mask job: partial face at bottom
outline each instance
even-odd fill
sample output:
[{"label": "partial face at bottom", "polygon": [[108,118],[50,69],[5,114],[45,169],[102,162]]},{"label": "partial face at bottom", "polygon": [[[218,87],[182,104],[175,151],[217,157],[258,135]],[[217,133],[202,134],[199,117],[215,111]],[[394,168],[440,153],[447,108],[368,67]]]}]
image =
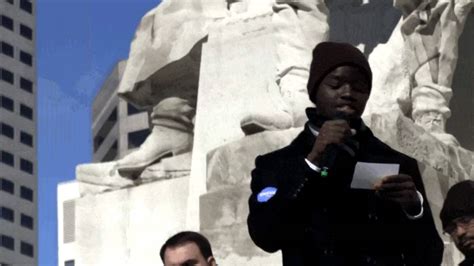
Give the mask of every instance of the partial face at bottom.
[{"label": "partial face at bottom", "polygon": [[464,216],[453,220],[444,230],[450,235],[458,249],[462,252],[465,256],[474,257],[474,214],[469,216]]},{"label": "partial face at bottom", "polygon": [[216,266],[215,260],[212,256],[208,258],[204,258],[198,246],[193,242],[189,242],[182,245],[175,247],[165,249],[164,260],[164,265],[167,266]]}]

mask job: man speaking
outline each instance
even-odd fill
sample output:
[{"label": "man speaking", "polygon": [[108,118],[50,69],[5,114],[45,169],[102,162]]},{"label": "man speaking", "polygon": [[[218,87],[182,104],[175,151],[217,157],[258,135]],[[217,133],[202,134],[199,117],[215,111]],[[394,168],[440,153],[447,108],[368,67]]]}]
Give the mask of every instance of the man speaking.
[{"label": "man speaking", "polygon": [[252,195],[249,200],[250,213],[248,219],[249,233],[256,245],[268,252],[282,251],[284,265],[318,265],[327,266],[350,265],[373,265],[386,266],[419,265],[428,266],[441,264],[443,245],[436,230],[416,161],[409,157],[392,149],[375,137],[361,119],[371,89],[372,73],[366,58],[359,50],[349,44],[324,42],[317,45],[314,51],[307,88],[310,99],[318,108],[307,108],[308,121],[303,131],[288,147],[256,157],[251,184]]}]

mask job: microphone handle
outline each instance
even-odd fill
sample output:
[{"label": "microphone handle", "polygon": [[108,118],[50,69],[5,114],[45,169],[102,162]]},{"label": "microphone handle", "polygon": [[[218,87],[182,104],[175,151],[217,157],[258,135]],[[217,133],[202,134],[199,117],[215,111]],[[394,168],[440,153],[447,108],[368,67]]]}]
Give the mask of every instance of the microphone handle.
[{"label": "microphone handle", "polygon": [[331,169],[335,164],[336,158],[339,152],[340,148],[337,144],[329,144],[325,149],[321,159],[320,164],[321,168]]}]

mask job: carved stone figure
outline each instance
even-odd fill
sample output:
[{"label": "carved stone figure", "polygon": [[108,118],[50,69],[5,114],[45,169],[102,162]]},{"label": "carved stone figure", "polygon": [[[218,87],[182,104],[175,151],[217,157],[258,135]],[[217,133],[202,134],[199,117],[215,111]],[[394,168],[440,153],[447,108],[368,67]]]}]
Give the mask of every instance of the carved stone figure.
[{"label": "carved stone figure", "polygon": [[247,135],[267,130],[276,130],[302,126],[306,118],[304,109],[312,104],[308,101],[306,85],[309,74],[309,67],[311,59],[311,52],[317,43],[328,40],[329,27],[328,22],[328,10],[324,0],[275,0],[272,6],[272,25],[275,31],[276,58],[277,62],[274,82],[270,82],[268,90],[275,90],[281,93],[282,98],[278,100],[273,113],[264,112],[260,109],[250,110],[249,114],[242,119],[241,124],[242,129]]},{"label": "carved stone figure", "polygon": [[[230,13],[220,1],[165,1],[149,12],[142,18],[131,46],[129,58],[118,91],[119,95],[141,109],[152,109],[150,122],[152,131],[140,148],[113,163],[100,163],[79,165],[76,170],[76,178],[83,183],[112,189],[133,185],[144,169],[164,157],[190,151],[192,147],[192,134],[199,74],[201,45],[211,24],[227,16],[243,12],[258,13],[267,10],[272,12],[272,25],[275,37],[277,62],[274,82],[269,82],[269,90],[280,91],[275,108],[267,108],[274,113],[261,112],[256,105],[241,121],[241,127],[245,133],[250,134],[269,129],[283,129],[302,125],[304,121],[304,110],[309,104],[306,87],[312,47],[328,38],[327,9],[323,0],[311,0],[293,1],[287,0],[251,1],[227,1]],[[93,192],[89,186],[82,186],[86,193]]]},{"label": "carved stone figure", "polygon": [[[267,91],[277,91],[279,95],[272,100],[274,107],[266,108],[251,105],[241,121],[241,128],[247,135],[267,130],[275,130],[301,126],[304,121],[304,110],[309,104],[306,87],[311,50],[317,43],[328,39],[329,30],[328,21],[329,11],[324,0],[265,0],[173,1],[165,0],[157,7],[147,13],[141,21],[131,46],[128,62],[118,90],[121,97],[138,107],[150,110],[151,133],[143,144],[135,151],[112,163],[79,165],[76,170],[77,179],[85,184],[92,184],[110,189],[137,184],[144,169],[166,157],[188,152],[192,149],[194,123],[196,111],[196,98],[199,82],[202,45],[206,40],[210,27],[217,25],[219,21],[245,14],[270,13],[275,46],[274,51],[276,60],[273,80],[266,83]],[[393,72],[387,66],[380,69],[387,78],[378,84],[382,87],[388,82],[395,86],[411,88],[409,92],[394,90],[389,98],[401,105],[400,109],[426,130],[447,143],[457,143],[454,137],[445,132],[444,125],[450,114],[448,106],[451,95],[451,84],[457,57],[457,41],[474,0],[421,0],[417,1],[397,0],[393,4],[404,12],[404,18],[396,30],[401,32],[401,37],[394,33],[388,44],[391,53],[400,55],[400,60],[393,64]],[[404,84],[407,76],[411,78],[411,84]],[[399,99],[398,94],[407,94]],[[383,67],[391,63],[382,62]],[[374,88],[378,81],[374,78]],[[384,60],[382,56],[375,61]],[[408,74],[399,71],[407,70]]]},{"label": "carved stone figure", "polygon": [[157,7],[148,12],[141,20],[131,45],[129,57],[118,91],[119,95],[129,102],[142,109],[152,109],[150,118],[151,132],[143,144],[136,150],[115,162],[88,164],[79,165],[76,169],[76,177],[82,184],[82,193],[94,193],[98,191],[114,189],[135,184],[145,168],[165,157],[188,152],[192,149],[193,129],[199,73],[201,46],[210,24],[220,18],[226,15],[226,9],[219,2],[187,0],[179,1],[168,1],[163,2]]},{"label": "carved stone figure", "polygon": [[460,145],[453,135],[446,133],[445,128],[446,121],[450,116],[449,102],[452,96],[452,81],[458,57],[458,40],[463,30],[466,19],[474,3],[472,0],[420,0],[416,1],[406,0],[395,0],[394,5],[402,11],[404,18],[401,28],[401,32],[405,41],[403,50],[404,60],[409,73],[413,88],[411,92],[412,102],[412,117],[415,122],[440,140],[448,144]]}]

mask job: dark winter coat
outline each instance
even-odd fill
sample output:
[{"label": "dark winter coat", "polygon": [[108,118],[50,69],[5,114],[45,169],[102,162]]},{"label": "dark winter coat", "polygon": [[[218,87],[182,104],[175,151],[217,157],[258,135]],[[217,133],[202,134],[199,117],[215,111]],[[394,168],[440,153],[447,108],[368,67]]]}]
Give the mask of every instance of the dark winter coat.
[{"label": "dark winter coat", "polygon": [[[355,157],[340,151],[337,156],[334,169],[328,177],[324,177],[310,168],[304,160],[316,141],[307,124],[303,132],[288,146],[276,151],[257,157],[255,162],[256,166],[252,173],[251,189],[252,193],[249,200],[250,213],[248,217],[248,226],[250,235],[256,245],[268,252],[282,251],[283,264],[288,266],[309,265],[335,266],[342,265],[356,266],[361,265],[415,265],[432,266],[441,264],[443,249],[443,244],[435,228],[430,208],[428,204],[422,180],[415,160],[392,149],[375,137],[366,126],[353,137],[359,144]],[[392,163],[400,164],[400,172],[412,176],[417,189],[424,197],[424,216],[416,220],[409,219],[398,204],[383,200],[375,194],[373,190],[354,189],[350,188],[355,165],[357,161],[363,162]],[[259,193],[269,188],[275,188],[277,193],[267,201],[259,199]]]}]

